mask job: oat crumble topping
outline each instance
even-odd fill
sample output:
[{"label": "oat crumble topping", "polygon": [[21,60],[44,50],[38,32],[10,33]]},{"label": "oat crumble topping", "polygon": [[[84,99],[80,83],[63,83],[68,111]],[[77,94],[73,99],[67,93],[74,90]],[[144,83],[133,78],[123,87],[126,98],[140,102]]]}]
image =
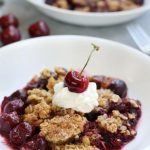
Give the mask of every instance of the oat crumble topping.
[{"label": "oat crumble topping", "polygon": [[60,144],[65,143],[74,137],[79,134],[83,131],[84,123],[85,125],[86,120],[85,118],[77,114],[72,114],[74,115],[57,116],[53,118],[50,121],[49,119],[44,121],[44,123],[40,124],[41,129],[41,133],[40,134],[45,137],[48,141],[56,144]]},{"label": "oat crumble topping", "polygon": [[69,145],[57,146],[56,145],[55,150],[97,150],[99,149],[93,146],[86,146],[79,144],[81,145],[75,145],[71,144],[73,145]]}]

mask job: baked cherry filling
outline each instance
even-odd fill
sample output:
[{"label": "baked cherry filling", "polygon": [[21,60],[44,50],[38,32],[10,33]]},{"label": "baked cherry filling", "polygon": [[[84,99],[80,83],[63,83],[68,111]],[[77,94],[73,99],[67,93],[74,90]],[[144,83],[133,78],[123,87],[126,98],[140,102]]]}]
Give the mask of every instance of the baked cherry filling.
[{"label": "baked cherry filling", "polygon": [[[0,134],[5,137],[11,147],[16,150],[53,150],[69,148],[73,148],[77,150],[87,149],[92,150],[119,150],[129,142],[133,140],[136,136],[138,134],[136,130],[137,125],[142,114],[141,109],[141,103],[137,100],[130,99],[127,94],[127,86],[125,82],[119,79],[98,75],[89,77],[82,75],[79,79],[80,72],[72,71],[67,71],[63,68],[58,68],[53,72],[48,70],[44,70],[41,75],[33,79],[22,89],[16,91],[9,96],[4,97],[1,105],[0,126]],[[81,113],[71,109],[67,109],[53,106],[52,101],[53,92],[55,84],[64,81],[65,79],[65,84],[70,90],[73,86],[73,92],[79,93],[85,91],[89,82],[95,82],[97,86],[97,91],[99,95],[99,106],[94,108],[90,113]],[[61,139],[59,138],[62,134],[66,135],[61,137]]]}]

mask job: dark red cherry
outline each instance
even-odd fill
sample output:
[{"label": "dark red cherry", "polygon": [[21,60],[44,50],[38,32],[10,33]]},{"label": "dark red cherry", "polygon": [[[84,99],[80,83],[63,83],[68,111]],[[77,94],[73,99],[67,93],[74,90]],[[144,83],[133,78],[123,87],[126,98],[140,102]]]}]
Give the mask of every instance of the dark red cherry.
[{"label": "dark red cherry", "polygon": [[22,114],[24,111],[24,103],[21,99],[17,99],[12,101],[11,101],[6,104],[3,109],[4,114],[5,113],[9,113],[15,111],[19,114]]},{"label": "dark red cherry", "polygon": [[17,28],[13,26],[10,26],[6,28],[1,32],[1,40],[4,46],[5,45],[9,44],[15,42],[16,42],[21,40],[21,36],[20,32]]},{"label": "dark red cherry", "polygon": [[30,26],[28,29],[28,30],[30,37],[36,37],[45,36],[50,34],[50,30],[47,24],[43,21],[38,21],[36,22],[31,25]]},{"label": "dark red cherry", "polygon": [[89,80],[87,76],[83,75],[80,76],[80,73],[76,71],[71,71],[69,72],[68,72],[65,78],[64,83],[65,86],[68,87],[69,91],[77,93],[81,93],[83,92],[88,88]]},{"label": "dark red cherry", "polygon": [[24,144],[21,148],[21,150],[48,150],[49,149],[47,141],[42,137],[38,135],[35,136],[28,142]]},{"label": "dark red cherry", "polygon": [[19,23],[18,19],[16,18],[17,17],[12,14],[8,14],[6,15],[5,15],[1,17],[0,18],[0,25],[3,29],[8,27],[12,25],[13,26],[18,27]]},{"label": "dark red cherry", "polygon": [[27,95],[27,91],[23,89],[22,90],[18,90],[11,94],[10,97],[11,100],[20,99],[24,101],[26,101]]},{"label": "dark red cherry", "polygon": [[144,4],[144,0],[132,0],[138,5],[143,5]]},{"label": "dark red cherry", "polygon": [[0,117],[0,132],[2,133],[9,134],[10,130],[14,128],[17,124],[19,124],[21,120],[19,115],[15,112],[11,112],[10,114],[4,113],[3,112],[1,116]]},{"label": "dark red cherry", "polygon": [[51,5],[56,1],[54,0],[45,0],[45,3],[49,5]]},{"label": "dark red cherry", "polygon": [[10,98],[5,96],[2,102],[1,107],[2,113],[3,111],[4,107],[10,100]]},{"label": "dark red cherry", "polygon": [[91,144],[96,147],[100,149],[101,150],[106,150],[106,148],[104,144],[100,138],[96,138],[98,139],[94,139]]},{"label": "dark red cherry", "polygon": [[128,91],[126,83],[122,80],[116,79],[117,80],[113,80],[109,86],[108,88],[112,90],[114,93],[118,95],[122,98],[126,97],[127,95],[127,89]]},{"label": "dark red cherry", "polygon": [[11,129],[10,135],[9,135],[11,143],[17,145],[21,145],[25,143],[27,139],[28,139],[33,135],[34,131],[34,127],[28,123],[27,122],[23,122],[19,124],[14,128],[13,129],[12,131]]}]

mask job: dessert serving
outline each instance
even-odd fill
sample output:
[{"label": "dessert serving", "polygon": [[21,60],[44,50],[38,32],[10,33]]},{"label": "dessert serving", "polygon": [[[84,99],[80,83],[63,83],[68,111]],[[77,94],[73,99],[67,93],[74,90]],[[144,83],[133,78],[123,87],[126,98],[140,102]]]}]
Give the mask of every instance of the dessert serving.
[{"label": "dessert serving", "polygon": [[71,70],[73,69],[67,70],[63,68],[56,67],[54,71],[50,71],[49,69],[44,69],[39,76],[35,76],[25,87],[4,98],[1,105],[0,126],[0,133],[5,139],[8,145],[15,150],[119,150],[130,141],[134,139],[137,134],[136,128],[141,115],[141,106],[140,101],[129,98],[127,94],[128,89],[126,83],[122,80],[116,78],[97,75],[90,75],[88,76],[83,72],[93,52],[99,50],[99,47],[93,44],[93,49],[85,65],[81,71]]},{"label": "dessert serving", "polygon": [[144,0],[45,0],[45,2],[46,4],[54,6],[60,8],[71,10],[81,11],[86,12],[112,12],[128,10],[137,8],[143,5],[144,4]]}]

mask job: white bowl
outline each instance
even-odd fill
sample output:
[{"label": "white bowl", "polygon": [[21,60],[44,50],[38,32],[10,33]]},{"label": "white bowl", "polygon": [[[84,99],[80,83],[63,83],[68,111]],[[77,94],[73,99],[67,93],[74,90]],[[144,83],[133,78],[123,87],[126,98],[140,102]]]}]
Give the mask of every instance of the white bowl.
[{"label": "white bowl", "polygon": [[50,6],[44,3],[45,0],[26,0],[36,7],[42,12],[48,16],[59,20],[65,22],[78,25],[91,26],[99,26],[112,25],[122,23],[136,18],[143,14],[150,9],[150,2],[149,0],[145,0],[145,4],[142,6],[138,8],[132,10],[117,12],[108,12],[104,13],[98,12],[99,13],[84,12],[74,11],[62,9],[52,6]]},{"label": "white bowl", "polygon": [[[4,47],[0,49],[0,100],[2,101],[3,97],[10,94],[14,91],[18,89],[23,87],[33,76],[41,71],[44,67],[48,67],[53,70],[55,66],[60,66],[68,68],[72,67],[76,69],[82,67],[91,49],[91,42],[101,46],[101,51],[94,54],[91,61],[86,69],[89,73],[95,74],[106,75],[120,78],[126,81],[129,89],[129,97],[141,100],[142,106],[142,112],[143,112],[141,120],[139,124],[137,137],[124,148],[126,150],[150,150],[150,145],[149,141],[150,137],[150,97],[149,93],[150,85],[150,58],[137,50],[127,46],[114,42],[102,39],[92,37],[72,36],[53,36],[49,37],[38,38],[27,40],[20,42]],[[0,140],[0,150],[8,150],[7,146],[3,142],[2,137]]]}]

